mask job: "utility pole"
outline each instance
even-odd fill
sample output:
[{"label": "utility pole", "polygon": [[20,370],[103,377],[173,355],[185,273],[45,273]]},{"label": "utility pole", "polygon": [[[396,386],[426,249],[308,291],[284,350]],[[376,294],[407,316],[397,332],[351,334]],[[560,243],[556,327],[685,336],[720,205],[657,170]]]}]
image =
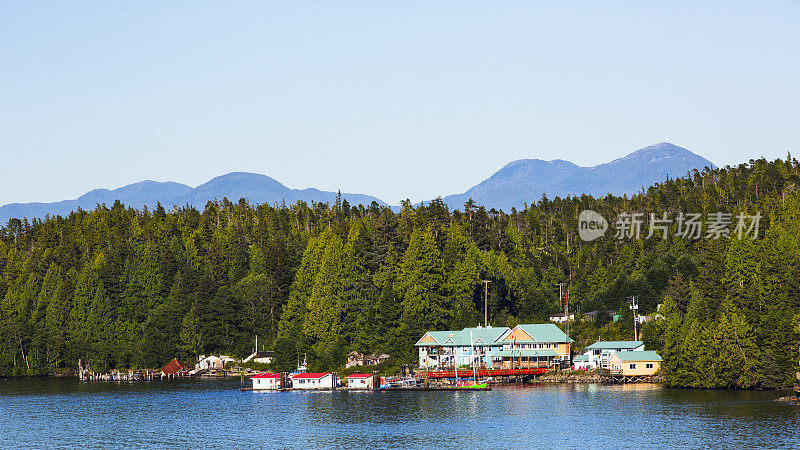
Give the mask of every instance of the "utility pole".
[{"label": "utility pole", "polygon": [[634,341],[638,341],[637,322],[638,300],[638,296],[631,296],[631,301],[630,308],[633,312],[634,328]]},{"label": "utility pole", "polygon": [[568,290],[564,288],[564,283],[559,283],[559,295],[560,299],[563,298],[564,302],[564,313],[565,333],[567,337],[567,346],[568,348],[567,357],[568,362],[571,358],[571,344],[569,341],[569,320],[568,297]]},{"label": "utility pole", "polygon": [[488,328],[488,284],[491,283],[491,280],[482,280],[485,286],[485,294],[484,303],[485,315],[484,326]]}]

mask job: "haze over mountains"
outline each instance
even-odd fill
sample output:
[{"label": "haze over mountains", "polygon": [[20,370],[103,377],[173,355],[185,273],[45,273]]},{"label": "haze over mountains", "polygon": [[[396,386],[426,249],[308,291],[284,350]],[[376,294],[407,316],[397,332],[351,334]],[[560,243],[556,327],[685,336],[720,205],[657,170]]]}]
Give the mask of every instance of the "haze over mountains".
[{"label": "haze over mountains", "polygon": [[[636,151],[622,158],[593,167],[581,167],[564,160],[545,161],[537,159],[528,159],[511,162],[482,182],[463,193],[444,197],[444,201],[452,208],[460,208],[471,196],[476,203],[508,211],[513,207],[519,209],[540,199],[543,193],[549,197],[588,194],[595,196],[633,194],[669,177],[679,177],[694,169],[701,170],[705,167],[715,167],[711,162],[683,148],[667,143],[660,143]],[[180,183],[170,182],[143,181],[112,190],[95,189],[76,199],[50,203],[16,203],[0,206],[0,224],[4,224],[11,218],[29,218],[59,215],[64,216],[77,209],[92,210],[99,204],[112,205],[116,199],[131,207],[140,208],[146,205],[151,208],[159,202],[168,209],[174,206],[192,205],[201,209],[210,200],[226,197],[233,202],[245,197],[250,203],[291,204],[301,200],[308,202],[334,202],[338,192],[313,189],[292,189],[265,175],[241,172],[233,172],[213,179],[195,188]],[[341,197],[353,205],[362,204],[367,205],[374,201],[381,205],[387,205],[382,200],[365,194],[343,193]]]}]

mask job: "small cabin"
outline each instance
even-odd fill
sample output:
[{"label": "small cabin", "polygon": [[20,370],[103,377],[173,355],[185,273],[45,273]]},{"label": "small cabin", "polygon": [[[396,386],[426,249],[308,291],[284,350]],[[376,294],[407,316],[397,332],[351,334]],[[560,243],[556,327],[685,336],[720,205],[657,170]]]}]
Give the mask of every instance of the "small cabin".
[{"label": "small cabin", "polygon": [[320,389],[333,389],[335,386],[335,381],[333,375],[330,373],[298,373],[291,377],[293,389],[309,390]]},{"label": "small cabin", "polygon": [[280,374],[276,373],[260,373],[251,377],[253,385],[253,390],[276,390],[282,388],[281,383],[281,379]]},{"label": "small cabin", "polygon": [[612,372],[627,376],[648,376],[653,375],[659,370],[662,359],[656,351],[620,351],[613,354],[608,361]]},{"label": "small cabin", "polygon": [[372,389],[374,386],[374,378],[372,374],[362,374],[356,373],[346,377],[347,383],[347,387],[351,389]]}]

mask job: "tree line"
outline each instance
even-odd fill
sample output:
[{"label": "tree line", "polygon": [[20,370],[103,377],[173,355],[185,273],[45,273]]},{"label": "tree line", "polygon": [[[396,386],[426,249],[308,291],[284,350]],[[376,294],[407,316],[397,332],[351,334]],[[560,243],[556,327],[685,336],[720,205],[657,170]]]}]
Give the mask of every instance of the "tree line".
[{"label": "tree line", "polygon": [[[790,384],[798,363],[800,253],[797,188],[800,184],[800,165],[790,156],[781,161],[754,160],[735,167],[707,169],[662,182],[632,196],[537,198],[520,210],[498,211],[470,202],[452,211],[439,199],[416,206],[406,199],[396,211],[377,204],[352,206],[340,198],[332,204],[254,205],[226,200],[208,202],[202,211],[190,206],[132,209],[119,203],[31,221],[12,219],[0,231],[0,376],[45,375],[74,369],[79,359],[97,369],[159,367],[174,357],[191,362],[200,353],[250,354],[256,337],[276,354],[275,370],[292,370],[299,355],[307,355],[312,370],[340,368],[348,351],[391,353],[397,361],[414,361],[414,343],[425,330],[470,327],[483,321],[483,280],[491,280],[488,303],[492,325],[543,322],[562,308],[558,283],[567,285],[571,308],[579,312],[615,310],[624,314],[618,323],[579,324],[571,332],[581,346],[599,336],[632,338],[633,319],[626,303],[631,295],[639,296],[640,313],[656,315],[641,331],[648,348],[662,352],[664,378],[672,385],[700,387],[768,387]],[[682,212],[762,214],[757,238],[688,239],[668,232],[665,238],[614,239],[611,235],[588,243],[578,237],[578,214],[588,208],[610,218],[633,212],[677,215]]]}]

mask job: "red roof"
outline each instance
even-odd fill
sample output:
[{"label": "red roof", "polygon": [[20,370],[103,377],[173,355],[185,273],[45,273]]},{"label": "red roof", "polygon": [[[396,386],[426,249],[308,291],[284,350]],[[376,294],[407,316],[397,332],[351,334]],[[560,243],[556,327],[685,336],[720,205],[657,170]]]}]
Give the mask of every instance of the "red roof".
[{"label": "red roof", "polygon": [[374,376],[371,374],[361,374],[355,373],[345,377],[348,378],[366,378]]},{"label": "red roof", "polygon": [[329,373],[300,373],[290,377],[293,379],[307,378],[310,379],[318,379],[328,375],[332,375]]},{"label": "red roof", "polygon": [[166,375],[172,375],[179,372],[186,370],[186,368],[176,359],[174,359],[162,368],[162,372]]},{"label": "red roof", "polygon": [[265,378],[263,379],[270,378],[280,378],[280,374],[276,373],[260,373],[250,377],[252,378],[256,378],[260,379]]}]

